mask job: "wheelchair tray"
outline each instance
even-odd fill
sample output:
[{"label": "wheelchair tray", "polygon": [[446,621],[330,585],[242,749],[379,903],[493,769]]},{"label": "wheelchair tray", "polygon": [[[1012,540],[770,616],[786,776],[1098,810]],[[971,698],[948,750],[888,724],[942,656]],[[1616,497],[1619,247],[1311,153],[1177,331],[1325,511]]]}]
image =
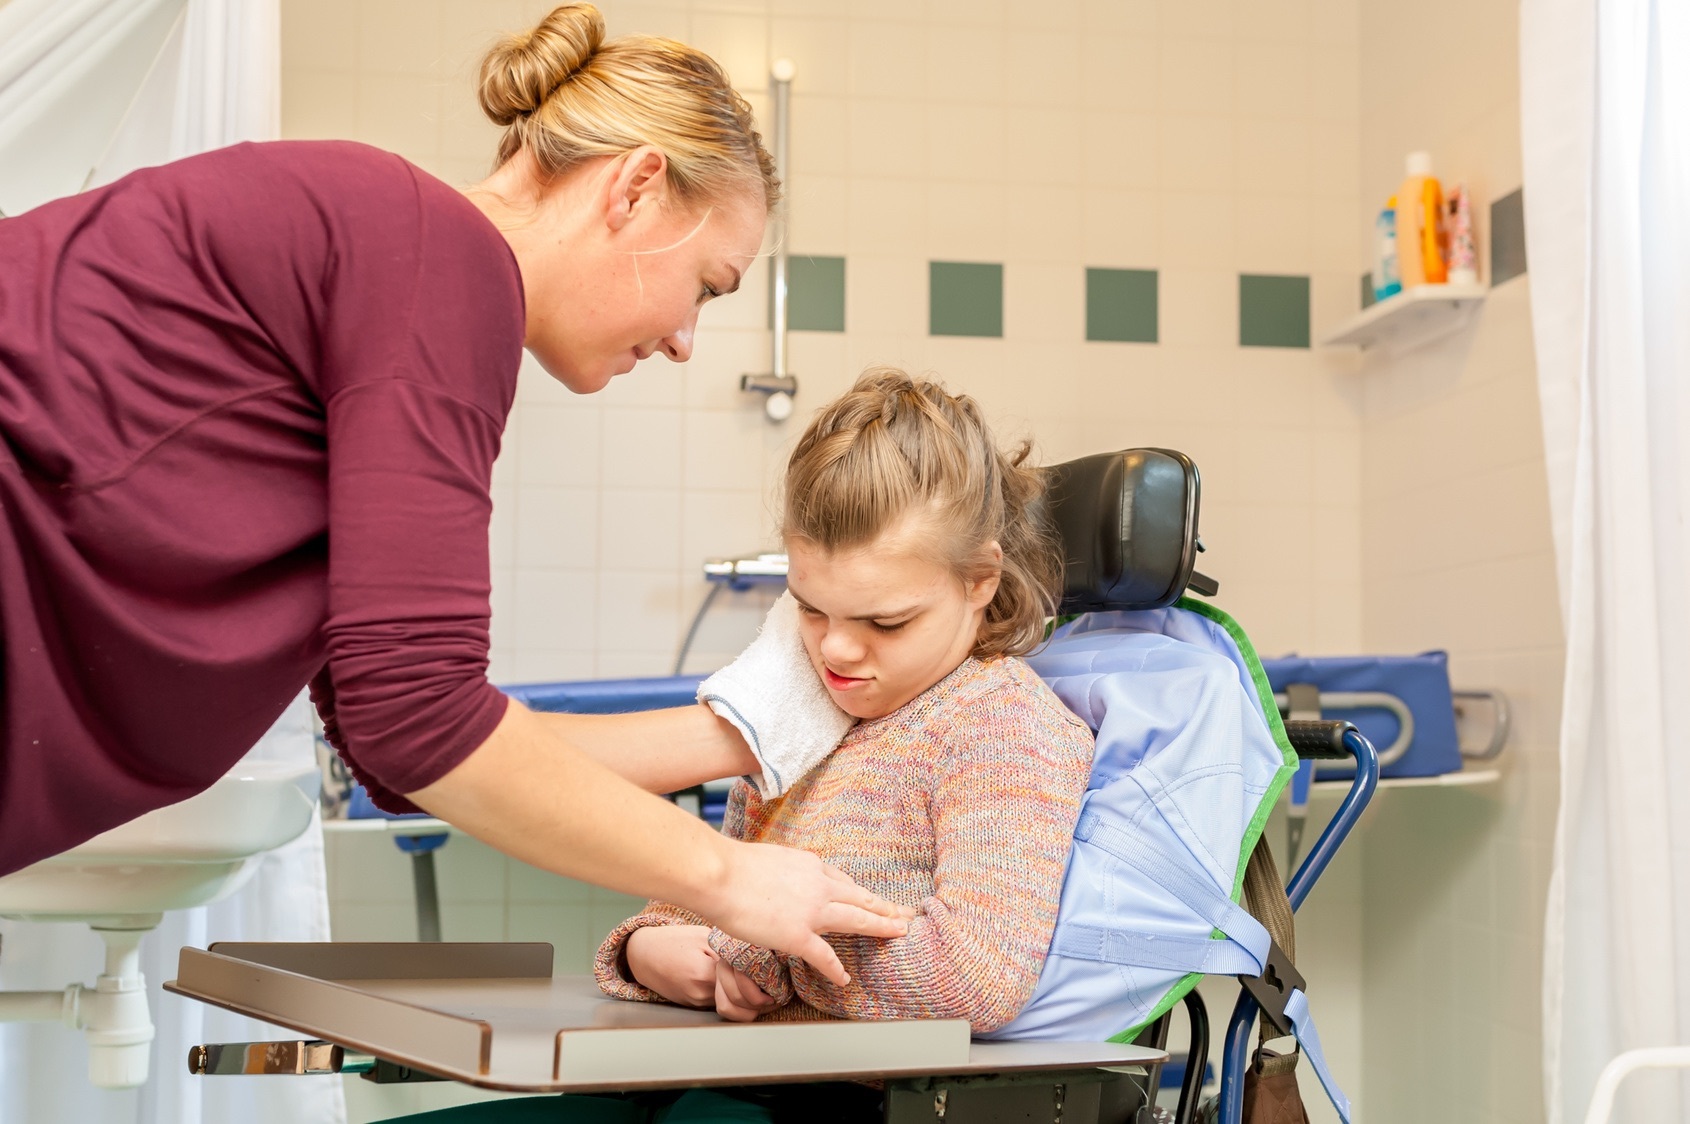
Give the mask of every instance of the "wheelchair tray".
[{"label": "wheelchair tray", "polygon": [[723,1021],[713,1012],[615,1000],[602,995],[590,975],[552,976],[553,948],[543,943],[221,943],[206,950],[182,948],[176,978],[164,989],[450,1080],[489,1089],[532,1092],[577,1092],[921,1076],[1081,1070],[1150,1064],[1166,1058],[1164,1051],[1112,1043],[972,1042],[965,1019],[742,1024]]}]

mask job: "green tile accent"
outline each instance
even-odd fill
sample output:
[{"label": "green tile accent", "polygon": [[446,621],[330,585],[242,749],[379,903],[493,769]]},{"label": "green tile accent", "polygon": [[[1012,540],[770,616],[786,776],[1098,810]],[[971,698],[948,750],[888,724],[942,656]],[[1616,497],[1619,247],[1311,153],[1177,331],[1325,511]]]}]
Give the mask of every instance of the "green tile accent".
[{"label": "green tile accent", "polygon": [[1253,346],[1305,348],[1310,347],[1310,290],[1308,276],[1277,276],[1240,274],[1239,301],[1240,346]]},{"label": "green tile accent", "polygon": [[1156,271],[1088,267],[1086,271],[1086,341],[1158,343],[1158,275]]},{"label": "green tile accent", "polygon": [[930,262],[930,334],[937,336],[963,336],[1001,338],[1003,334],[1003,265],[995,263]]},{"label": "green tile accent", "polygon": [[1517,190],[1492,202],[1490,208],[1491,248],[1491,285],[1499,285],[1527,271],[1526,247],[1523,212],[1523,190]]},{"label": "green tile accent", "polygon": [[1377,296],[1371,272],[1371,270],[1360,275],[1360,307],[1364,310],[1377,303]]},{"label": "green tile accent", "polygon": [[838,257],[794,256],[788,259],[788,290],[787,323],[791,330],[841,332],[845,331],[845,259]]}]

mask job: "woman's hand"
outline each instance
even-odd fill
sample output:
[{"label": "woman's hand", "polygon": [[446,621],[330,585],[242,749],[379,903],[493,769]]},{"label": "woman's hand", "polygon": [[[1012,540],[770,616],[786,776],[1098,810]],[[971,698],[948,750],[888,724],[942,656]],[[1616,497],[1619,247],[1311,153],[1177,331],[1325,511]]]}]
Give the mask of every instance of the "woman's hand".
[{"label": "woman's hand", "polygon": [[751,1022],[778,1004],[743,972],[718,959],[716,963],[715,984],[715,1006],[719,1015],[731,1021]]},{"label": "woman's hand", "polygon": [[[734,937],[802,958],[828,979],[843,985],[847,978],[836,954],[819,934],[834,933],[890,938],[905,935],[909,911],[877,897],[811,854],[782,847],[729,840],[673,804],[643,792],[567,742],[530,710],[512,701],[498,728],[478,749],[437,782],[406,794],[419,806],[511,856],[558,874],[689,908]],[[695,1005],[710,1007],[714,998],[714,968],[708,986]],[[703,708],[693,708],[708,723],[723,725]]]},{"label": "woman's hand", "polygon": [[904,936],[915,911],[889,902],[855,884],[848,876],[809,853],[775,845],[727,841],[726,872],[711,900],[698,910],[728,934],[748,942],[800,957],[841,987],[850,981],[835,951],[819,934],[836,933],[892,938]]},{"label": "woman's hand", "polygon": [[638,983],[677,1005],[708,1009],[717,1003],[719,960],[708,944],[709,927],[688,925],[657,925],[639,928],[629,935],[624,951],[630,974]]}]

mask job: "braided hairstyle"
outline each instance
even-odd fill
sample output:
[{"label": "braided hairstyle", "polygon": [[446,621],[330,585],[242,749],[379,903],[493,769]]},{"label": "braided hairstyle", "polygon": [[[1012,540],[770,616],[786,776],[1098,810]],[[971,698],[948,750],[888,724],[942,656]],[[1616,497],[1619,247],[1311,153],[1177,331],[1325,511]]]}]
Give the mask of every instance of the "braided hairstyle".
[{"label": "braided hairstyle", "polygon": [[[866,369],[850,391],[818,412],[794,449],[785,474],[782,535],[804,540],[828,552],[866,547],[906,515],[917,514],[927,540],[963,582],[971,582],[999,573],[998,590],[987,608],[972,654],[982,659],[1030,652],[1043,638],[1046,618],[1054,611],[1061,574],[1060,550],[1028,510],[1044,489],[1039,473],[1027,463],[1032,447],[1025,441],[1009,454],[999,449],[973,398],[948,393],[939,383],[888,366]],[[989,549],[994,540],[1002,549],[1001,568]]]}]

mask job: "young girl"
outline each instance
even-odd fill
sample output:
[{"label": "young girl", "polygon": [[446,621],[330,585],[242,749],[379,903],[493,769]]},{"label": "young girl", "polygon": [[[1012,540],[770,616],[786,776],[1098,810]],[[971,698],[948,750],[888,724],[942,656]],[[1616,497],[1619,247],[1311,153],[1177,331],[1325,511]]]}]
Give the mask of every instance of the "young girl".
[{"label": "young girl", "polygon": [[732,792],[723,831],[736,838],[801,847],[816,853],[871,891],[917,910],[907,936],[897,940],[830,937],[851,981],[836,987],[800,960],[730,938],[682,908],[656,901],[613,931],[599,950],[595,975],[604,991],[620,998],[713,1007],[728,1019],[966,1018],[979,1033],[1009,1022],[1032,996],[1054,928],[1066,861],[1093,757],[1093,736],[1018,657],[1041,641],[1061,562],[1027,510],[1041,489],[1024,447],[1012,456],[999,451],[973,400],[891,368],[865,372],[850,392],[818,413],[787,465],[782,529],[790,560],[788,581],[810,662],[838,706],[860,720],[826,760],[777,799],[766,800],[743,778]]}]

